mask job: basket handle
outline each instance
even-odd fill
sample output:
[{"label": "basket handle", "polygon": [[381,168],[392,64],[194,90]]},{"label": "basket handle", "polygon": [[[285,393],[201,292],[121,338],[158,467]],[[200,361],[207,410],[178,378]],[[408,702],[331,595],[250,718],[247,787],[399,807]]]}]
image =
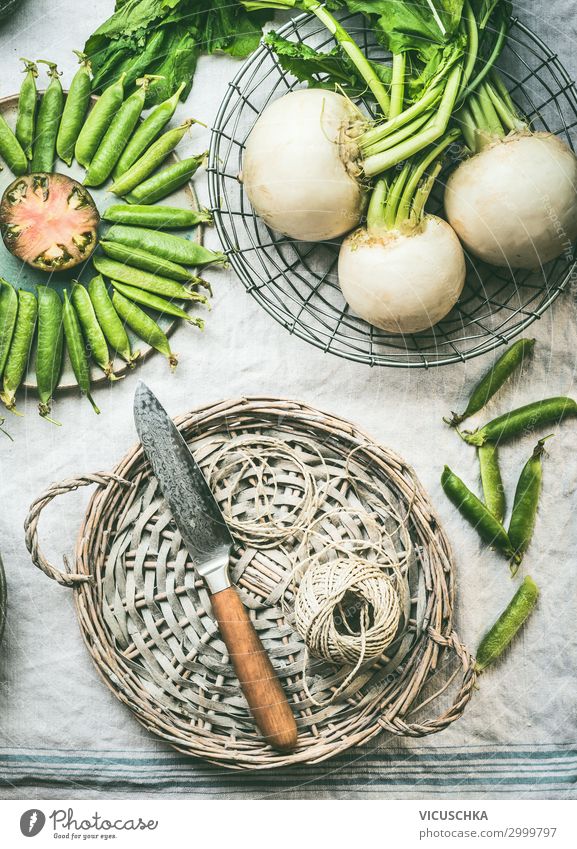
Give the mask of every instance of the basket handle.
[{"label": "basket handle", "polygon": [[56,568],[48,561],[40,549],[38,538],[38,523],[42,512],[54,498],[76,490],[81,487],[95,484],[103,487],[114,481],[122,485],[133,486],[131,482],[111,473],[104,472],[80,476],[52,485],[31,504],[27,518],[24,524],[26,546],[32,558],[32,562],[48,576],[62,586],[73,587],[93,580],[92,576],[70,572],[66,558],[64,558],[64,570]]},{"label": "basket handle", "polygon": [[[407,723],[400,715],[390,719],[383,717],[378,721],[383,728],[397,735],[420,737],[435,733],[445,729],[453,722],[461,717],[474,691],[477,677],[474,660],[453,629],[447,638],[430,626],[427,632],[432,640],[439,645],[451,649],[457,654],[462,666],[462,682],[450,708],[438,717],[422,722]],[[426,701],[414,709],[418,710],[425,705]],[[438,692],[431,700],[437,697]]]}]

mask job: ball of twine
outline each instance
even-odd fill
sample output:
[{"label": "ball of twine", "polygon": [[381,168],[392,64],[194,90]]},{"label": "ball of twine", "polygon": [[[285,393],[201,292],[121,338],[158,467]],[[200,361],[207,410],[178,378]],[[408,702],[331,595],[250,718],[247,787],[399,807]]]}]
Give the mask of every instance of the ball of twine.
[{"label": "ball of twine", "polygon": [[355,558],[340,558],[325,562],[314,562],[305,572],[296,592],[294,603],[295,628],[303,639],[310,654],[336,665],[353,667],[332,697],[339,695],[349,684],[362,666],[382,656],[397,634],[401,621],[402,607],[398,589],[387,573],[376,562]]}]

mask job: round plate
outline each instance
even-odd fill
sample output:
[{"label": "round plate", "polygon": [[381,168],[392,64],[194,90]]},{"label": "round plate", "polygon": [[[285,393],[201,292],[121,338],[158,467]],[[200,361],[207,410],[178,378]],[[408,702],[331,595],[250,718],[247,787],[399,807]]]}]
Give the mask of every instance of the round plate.
[{"label": "round plate", "polygon": [[[208,172],[211,205],[219,235],[231,263],[249,293],[277,321],[291,333],[325,351],[369,366],[428,367],[456,363],[483,354],[513,339],[545,311],[571,279],[574,261],[564,255],[534,273],[489,267],[475,260],[468,262],[467,284],[457,305],[443,321],[423,333],[405,336],[389,334],[369,325],[349,310],[338,285],[337,264],[340,242],[298,243],[267,228],[254,212],[237,176],[242,172],[245,143],[257,119],[270,102],[302,85],[283,70],[271,49],[263,43],[229,85],[212,130]],[[527,115],[535,129],[552,131],[572,148],[571,130],[577,123],[577,89],[554,53],[527,27],[514,19],[499,63],[503,76],[521,112]],[[332,37],[313,15],[304,14],[294,18],[278,32],[287,38],[325,51],[335,46]],[[374,41],[360,16],[345,16],[342,21],[369,57],[383,62],[388,56]],[[442,209],[442,177],[427,209],[438,215]]]},{"label": "round plate", "polygon": [[[95,273],[91,261],[64,272],[45,273],[25,264],[10,253],[0,239],[0,275],[16,287],[34,291],[37,285],[48,283],[60,292],[75,280],[87,283]],[[175,206],[198,210],[199,206],[192,184],[189,184],[162,202]],[[88,189],[101,213],[113,203],[124,202],[107,191],[108,181],[104,186]],[[0,112],[12,128],[16,125],[18,95],[0,100]],[[57,158],[55,171],[69,176],[82,183],[86,172],[75,160],[70,167]],[[77,388],[77,383],[69,361],[66,355],[61,381],[57,390]],[[142,361],[155,350],[142,342],[126,328],[133,347],[140,349]],[[9,184],[16,179],[7,167],[0,174],[0,198]],[[159,317],[158,323],[166,333],[170,334],[180,321],[169,317]],[[100,368],[93,364],[91,370],[91,379],[94,384],[108,382]],[[24,388],[36,390],[36,380],[33,367],[30,368],[24,383]],[[115,361],[115,373],[120,376],[128,371],[129,366],[117,357]],[[193,230],[193,238],[201,244],[202,238],[202,225]],[[110,225],[102,220],[98,233],[102,237]],[[178,156],[174,153],[168,158],[167,163],[178,161]]]}]

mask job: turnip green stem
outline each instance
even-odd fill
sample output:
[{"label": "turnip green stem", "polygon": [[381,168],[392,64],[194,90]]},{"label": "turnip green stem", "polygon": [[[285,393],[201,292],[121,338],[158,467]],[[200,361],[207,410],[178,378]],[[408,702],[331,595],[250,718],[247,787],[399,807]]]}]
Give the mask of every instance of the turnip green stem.
[{"label": "turnip green stem", "polygon": [[[404,189],[396,214],[396,226],[398,227],[410,218],[412,204],[414,199],[415,193],[424,174],[429,167],[446,149],[451,144],[460,136],[460,130],[456,128],[449,132],[433,147],[423,156],[417,164],[413,166],[411,175]],[[424,205],[426,198],[420,200],[421,209]],[[432,187],[432,182],[429,188],[429,194]]]},{"label": "turnip green stem", "polygon": [[406,53],[393,54],[390,107],[388,117],[390,120],[403,112],[405,78],[406,68]]},{"label": "turnip green stem", "polygon": [[480,69],[474,78],[460,94],[459,102],[463,102],[470,94],[476,90],[481,83],[491,71],[504,46],[507,33],[507,19],[502,19],[494,46],[489,57],[481,63]]},{"label": "turnip green stem", "polygon": [[394,229],[397,215],[398,206],[406,184],[411,174],[411,164],[407,162],[394,181],[390,189],[385,209],[384,220],[385,226],[388,231]]},{"label": "turnip green stem", "polygon": [[398,163],[414,155],[439,139],[445,132],[452,113],[459,89],[462,71],[460,64],[453,68],[449,76],[438,110],[432,123],[428,125],[413,137],[408,139],[390,150],[368,157],[363,164],[365,175],[371,177],[384,172]]},{"label": "turnip green stem", "polygon": [[415,120],[389,135],[376,145],[363,149],[363,153],[365,157],[388,150],[397,144],[412,136],[426,124],[434,119],[434,111],[428,111],[419,116]]},{"label": "turnip green stem", "polygon": [[390,100],[388,92],[376,73],[372,65],[343,26],[337,20],[318,0],[270,0],[240,0],[248,12],[264,9],[300,9],[315,15],[333,36],[366,83],[380,107],[384,115],[387,115],[390,107]]},{"label": "turnip green stem", "polygon": [[441,98],[443,91],[443,85],[436,85],[430,87],[423,97],[411,106],[404,110],[401,114],[366,131],[359,139],[359,144],[363,150],[377,144],[386,137],[412,121],[435,104]]},{"label": "turnip green stem", "polygon": [[384,207],[388,191],[388,183],[386,179],[380,179],[376,183],[371,196],[367,213],[367,230],[370,232],[376,232],[382,230],[384,226]]},{"label": "turnip green stem", "polygon": [[467,38],[467,47],[466,58],[461,85],[461,90],[465,89],[474,70],[478,54],[479,41],[477,23],[473,12],[469,2],[465,2],[464,13]]},{"label": "turnip green stem", "polygon": [[504,136],[504,130],[498,112],[484,82],[479,88],[477,94],[477,98],[481,108],[488,128],[490,133],[496,136]]},{"label": "turnip green stem", "polygon": [[442,168],[442,162],[437,162],[428,174],[424,178],[418,187],[414,195],[410,217],[411,222],[416,225],[422,220],[424,213],[424,208],[436,180]]}]

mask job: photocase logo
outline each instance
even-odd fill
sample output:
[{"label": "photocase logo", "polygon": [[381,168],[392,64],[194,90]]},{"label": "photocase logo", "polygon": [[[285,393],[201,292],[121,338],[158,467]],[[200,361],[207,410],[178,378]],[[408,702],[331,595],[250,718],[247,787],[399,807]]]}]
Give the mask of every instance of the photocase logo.
[{"label": "photocase logo", "polygon": [[32,809],[23,813],[20,819],[20,828],[23,835],[29,837],[33,837],[39,834],[45,825],[46,819],[45,815],[40,809]]}]

